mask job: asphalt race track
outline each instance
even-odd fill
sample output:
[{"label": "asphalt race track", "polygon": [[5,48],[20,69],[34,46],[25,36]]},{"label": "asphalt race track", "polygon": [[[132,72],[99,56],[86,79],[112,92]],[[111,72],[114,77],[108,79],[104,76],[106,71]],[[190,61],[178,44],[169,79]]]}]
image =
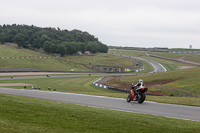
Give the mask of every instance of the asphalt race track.
[{"label": "asphalt race track", "polygon": [[165,72],[167,71],[166,68],[159,63],[155,61],[150,60],[142,58],[129,56],[118,54],[112,54],[118,56],[119,56],[130,59],[134,59],[141,60],[145,61],[149,63],[153,66],[155,70],[152,72],[149,73]]},{"label": "asphalt race track", "polygon": [[138,104],[137,102],[132,102],[130,103],[126,102],[126,99],[118,98],[107,97],[90,95],[79,94],[71,93],[56,92],[50,91],[30,90],[18,89],[4,88],[0,87],[0,93],[15,95],[19,96],[23,96],[41,99],[45,99],[55,101],[69,103],[77,104],[96,107],[104,108],[129,112],[134,112],[141,113],[150,114],[169,117],[182,119],[189,120],[200,121],[200,107],[186,106],[182,105],[168,104],[146,101],[142,104]]}]

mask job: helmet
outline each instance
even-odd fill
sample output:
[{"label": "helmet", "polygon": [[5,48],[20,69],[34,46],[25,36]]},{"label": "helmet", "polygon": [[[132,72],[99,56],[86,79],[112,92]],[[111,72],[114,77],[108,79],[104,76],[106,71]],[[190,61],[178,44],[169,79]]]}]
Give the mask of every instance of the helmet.
[{"label": "helmet", "polygon": [[141,79],[139,79],[139,82],[143,82],[143,80]]}]

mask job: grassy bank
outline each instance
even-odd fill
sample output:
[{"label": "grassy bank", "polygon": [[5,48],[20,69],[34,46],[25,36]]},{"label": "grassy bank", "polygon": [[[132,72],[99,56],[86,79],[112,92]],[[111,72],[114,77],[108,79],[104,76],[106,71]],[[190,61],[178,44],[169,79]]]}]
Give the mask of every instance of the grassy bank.
[{"label": "grassy bank", "polygon": [[75,63],[57,59],[54,58],[50,59],[35,59],[30,58],[28,59],[0,59],[1,62],[0,67],[1,68],[33,68],[37,70],[44,71],[71,71],[71,69],[74,69],[74,71],[87,72],[92,72],[95,70],[92,70],[80,64]]},{"label": "grassy bank", "polygon": [[76,62],[77,63],[88,65],[89,64],[96,65],[113,66],[118,66],[126,68],[133,67],[135,66],[135,62],[132,61],[128,59],[122,57],[116,56],[110,54],[104,53],[98,53],[98,54],[91,56],[67,56],[63,58],[69,60]]},{"label": "grassy bank", "polygon": [[154,52],[151,54],[158,55],[164,57],[172,58],[177,59],[188,60],[189,61],[200,62],[200,55],[199,57],[200,53],[168,53],[158,52]]},{"label": "grassy bank", "polygon": [[[10,59],[4,59],[0,58],[0,68],[8,69],[15,68],[30,68],[42,71],[71,71],[71,69],[74,69],[74,71],[79,72],[95,72],[95,71],[89,68],[84,66],[90,64],[94,65],[113,66],[117,66],[127,68],[131,67],[135,67],[135,63],[131,60],[116,56],[104,53],[97,53],[97,54],[89,56],[75,56],[77,55],[70,56],[68,55],[64,57],[54,58],[30,58]],[[55,55],[51,55],[46,53],[27,49],[21,48],[21,49],[7,45],[0,45],[0,57],[56,57]]]},{"label": "grassy bank", "polygon": [[131,113],[98,108],[69,104],[51,101],[22,97],[6,95],[0,94],[0,132],[19,133],[30,133],[34,132],[41,133],[39,132],[57,133],[66,132],[70,133],[81,132],[94,133],[107,132],[112,133],[119,132],[117,133],[132,132],[175,132],[173,133],[182,132],[199,132],[200,122],[189,121],[176,119],[150,115],[145,114]]},{"label": "grassy bank", "polygon": [[[117,77],[107,82],[107,84],[119,84],[119,85],[123,84],[127,84],[132,82],[136,83],[139,79],[143,79],[145,83],[150,85],[152,86],[146,86],[152,91],[159,91],[167,94],[176,96],[193,97],[200,97],[200,92],[199,88],[200,84],[199,82],[200,78],[200,72],[199,74],[200,68],[192,68],[194,69],[190,69],[175,71],[162,73],[158,73],[145,75],[131,76],[127,76],[123,78],[123,79],[119,81],[119,77]],[[169,82],[164,84],[163,83],[163,82]]]},{"label": "grassy bank", "polygon": [[[188,67],[188,64],[178,63],[178,62],[166,60],[153,57],[146,56],[146,53],[148,52],[144,51],[128,50],[109,50],[109,53],[120,54],[130,56],[143,58],[151,60],[153,60],[162,64],[167,70],[167,71],[171,71],[178,70],[181,66],[185,66],[186,64]],[[149,53],[155,54],[159,54],[159,51],[158,53],[156,52],[151,52]],[[168,53],[160,53],[162,54],[171,55]]]}]

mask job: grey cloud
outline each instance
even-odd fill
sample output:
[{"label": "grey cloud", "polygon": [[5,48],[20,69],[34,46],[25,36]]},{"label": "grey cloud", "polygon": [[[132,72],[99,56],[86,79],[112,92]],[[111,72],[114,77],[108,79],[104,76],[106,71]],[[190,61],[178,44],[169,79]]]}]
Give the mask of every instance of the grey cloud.
[{"label": "grey cloud", "polygon": [[126,0],[75,0],[16,0],[1,0],[0,17],[0,24],[11,24],[15,23],[20,24],[26,24],[47,27],[59,27],[62,29],[79,29],[95,35],[105,44],[112,45],[136,46],[140,45],[148,47],[158,46],[163,47],[188,47],[190,43],[197,48],[200,48],[200,41],[199,37],[200,33],[200,25],[199,27],[200,19],[200,0]]}]

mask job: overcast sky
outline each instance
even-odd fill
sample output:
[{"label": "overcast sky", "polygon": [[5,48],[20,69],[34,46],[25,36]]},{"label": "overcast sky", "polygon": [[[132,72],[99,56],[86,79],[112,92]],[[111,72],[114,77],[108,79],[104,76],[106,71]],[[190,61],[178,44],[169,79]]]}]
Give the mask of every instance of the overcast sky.
[{"label": "overcast sky", "polygon": [[111,46],[121,46],[144,47],[158,47],[181,48],[188,48],[190,44],[195,48],[200,48],[200,0],[0,0],[0,25],[7,24],[19,24],[34,25],[40,27],[51,27],[70,30],[77,29],[88,32],[98,38],[101,42]]}]

